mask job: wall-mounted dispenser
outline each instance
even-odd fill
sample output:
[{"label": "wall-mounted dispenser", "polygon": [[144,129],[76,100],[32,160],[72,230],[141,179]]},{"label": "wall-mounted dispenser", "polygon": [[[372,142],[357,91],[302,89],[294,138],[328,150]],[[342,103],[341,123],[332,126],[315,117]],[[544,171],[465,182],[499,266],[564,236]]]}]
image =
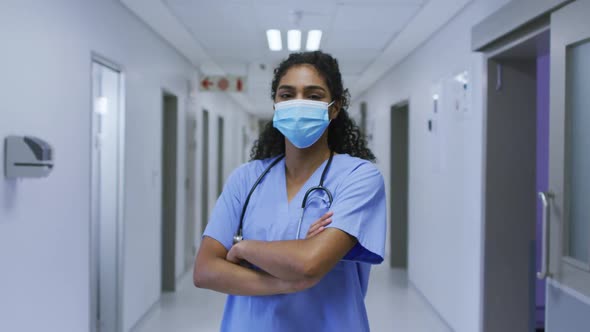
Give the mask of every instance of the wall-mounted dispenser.
[{"label": "wall-mounted dispenser", "polygon": [[48,176],[54,166],[53,155],[53,149],[48,143],[38,138],[29,136],[8,136],[5,140],[5,172],[7,178],[19,178],[42,177]]}]

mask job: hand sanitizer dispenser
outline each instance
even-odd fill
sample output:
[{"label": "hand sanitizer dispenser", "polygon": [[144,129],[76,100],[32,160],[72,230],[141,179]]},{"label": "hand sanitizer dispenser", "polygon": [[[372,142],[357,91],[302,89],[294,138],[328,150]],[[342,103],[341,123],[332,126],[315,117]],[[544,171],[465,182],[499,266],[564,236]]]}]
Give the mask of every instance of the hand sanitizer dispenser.
[{"label": "hand sanitizer dispenser", "polygon": [[5,170],[7,178],[29,178],[44,177],[48,176],[52,169],[54,164],[52,147],[46,142],[38,138],[29,136],[8,136],[5,140]]}]

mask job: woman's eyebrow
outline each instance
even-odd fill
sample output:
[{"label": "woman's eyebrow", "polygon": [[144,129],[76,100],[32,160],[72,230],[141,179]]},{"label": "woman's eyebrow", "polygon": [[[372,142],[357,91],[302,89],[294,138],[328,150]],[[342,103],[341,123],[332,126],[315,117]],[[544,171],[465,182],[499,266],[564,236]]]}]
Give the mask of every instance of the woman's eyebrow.
[{"label": "woman's eyebrow", "polygon": [[[324,92],[328,91],[324,88],[320,86],[315,85],[305,86],[304,89],[305,91],[314,90],[320,90]],[[293,86],[287,85],[282,85],[277,88],[277,92],[279,90],[295,90],[297,89]]]},{"label": "woman's eyebrow", "polygon": [[320,86],[313,85],[311,86],[307,86],[303,89],[306,90],[321,90],[325,92],[327,90],[325,89],[324,88]]}]

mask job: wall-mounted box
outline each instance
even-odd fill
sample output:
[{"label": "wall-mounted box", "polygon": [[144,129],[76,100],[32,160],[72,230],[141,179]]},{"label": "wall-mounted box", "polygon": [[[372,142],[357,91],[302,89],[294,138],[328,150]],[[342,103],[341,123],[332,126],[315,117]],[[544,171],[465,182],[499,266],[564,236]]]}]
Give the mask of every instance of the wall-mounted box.
[{"label": "wall-mounted box", "polygon": [[32,136],[8,136],[5,140],[5,173],[7,178],[30,178],[45,177],[49,175],[54,165],[53,154],[53,150],[51,146],[43,140]]}]

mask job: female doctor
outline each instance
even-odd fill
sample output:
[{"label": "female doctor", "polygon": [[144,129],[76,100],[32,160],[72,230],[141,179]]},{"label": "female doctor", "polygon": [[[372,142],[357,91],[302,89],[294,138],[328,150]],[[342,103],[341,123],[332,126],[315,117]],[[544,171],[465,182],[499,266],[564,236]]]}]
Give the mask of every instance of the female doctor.
[{"label": "female doctor", "polygon": [[370,265],[382,263],[386,230],[386,202],[383,178],[372,162],[375,158],[358,129],[347,114],[348,91],[344,90],[337,61],[328,54],[318,51],[292,54],[275,69],[271,94],[274,101],[274,116],[257,141],[252,152],[253,160],[235,170],[228,180],[207,225],[195,263],[194,282],[196,286],[229,294],[220,331],[302,332],[331,331],[370,331],[364,300],[367,291]]}]

